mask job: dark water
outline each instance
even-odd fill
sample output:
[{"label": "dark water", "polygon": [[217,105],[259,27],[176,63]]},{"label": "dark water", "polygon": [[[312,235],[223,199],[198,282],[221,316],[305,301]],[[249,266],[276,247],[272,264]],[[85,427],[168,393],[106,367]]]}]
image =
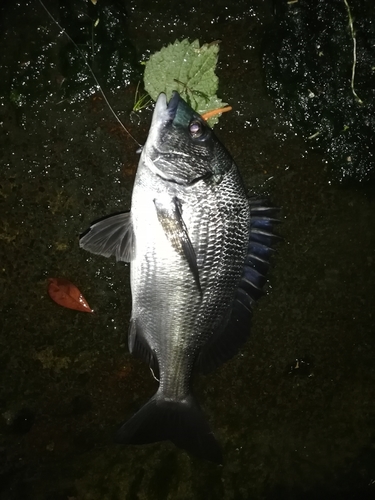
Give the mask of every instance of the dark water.
[{"label": "dark water", "polygon": [[[221,119],[216,131],[236,159],[249,189],[270,196],[282,209],[284,243],[279,246],[270,277],[269,293],[260,301],[253,318],[252,336],[240,355],[209,376],[196,380],[196,393],[223,448],[225,464],[219,467],[190,457],[169,443],[137,447],[113,445],[112,438],[115,428],[153,394],[156,386],[147,367],[129,356],[126,337],[130,310],[129,269],[125,265],[90,255],[78,249],[78,235],[95,217],[128,208],[137,161],[136,145],[121,131],[98,93],[92,94],[92,81],[77,73],[77,99],[64,95],[65,75],[60,58],[68,42],[36,1],[1,3],[0,188],[1,323],[0,346],[0,499],[114,500],[151,499],[264,499],[373,498],[375,494],[375,344],[374,317],[375,201],[370,187],[338,187],[327,182],[325,158],[307,151],[303,140],[286,127],[267,96],[261,65],[261,42],[273,14],[271,1],[240,1],[228,8],[226,2],[126,2],[124,23],[129,59],[138,61],[177,38],[200,39],[203,43],[221,39],[219,68],[220,94],[235,110]],[[129,66],[120,77],[129,84],[114,88],[106,78],[109,99],[137,140],[142,143],[147,135],[151,109],[130,120],[139,68]],[[49,299],[46,291],[48,277],[65,277],[77,284],[96,313],[91,315],[60,308]],[[82,19],[87,3],[47,3],[58,19]],[[79,34],[81,26],[71,21],[70,29]],[[124,11],[123,2],[106,3]]]}]

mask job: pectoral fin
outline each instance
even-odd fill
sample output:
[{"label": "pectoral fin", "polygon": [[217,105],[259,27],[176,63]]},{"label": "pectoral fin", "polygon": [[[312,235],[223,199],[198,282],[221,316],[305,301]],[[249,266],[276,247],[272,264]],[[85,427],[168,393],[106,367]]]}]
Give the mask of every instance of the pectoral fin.
[{"label": "pectoral fin", "polygon": [[201,288],[197,263],[196,255],[184,222],[181,213],[179,200],[174,197],[168,205],[155,199],[154,202],[156,208],[158,219],[161,224],[168,239],[175,250],[187,260],[190,269],[193,275],[199,290],[201,293]]},{"label": "pectoral fin", "polygon": [[91,225],[89,229],[81,236],[79,241],[80,247],[92,253],[108,257],[115,256],[117,261],[123,261],[127,262],[131,261],[133,256],[134,236],[131,220],[131,212],[126,212],[109,216]]}]

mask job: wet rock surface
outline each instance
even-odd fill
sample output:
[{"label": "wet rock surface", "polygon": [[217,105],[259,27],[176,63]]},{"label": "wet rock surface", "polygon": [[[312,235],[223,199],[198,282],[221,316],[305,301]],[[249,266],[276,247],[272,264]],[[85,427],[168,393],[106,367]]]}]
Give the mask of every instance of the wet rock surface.
[{"label": "wet rock surface", "polygon": [[[233,113],[222,117],[215,131],[238,163],[248,190],[270,197],[282,210],[282,242],[274,259],[267,293],[255,310],[251,337],[240,355],[209,376],[196,379],[195,391],[223,448],[225,464],[221,467],[194,459],[167,443],[124,447],[113,445],[114,430],[149,398],[157,385],[145,365],[128,355],[127,334],[130,312],[129,267],[79,250],[78,235],[97,217],[128,208],[137,160],[136,145],[117,124],[77,56],[72,55],[75,70],[68,74],[60,59],[70,44],[36,1],[2,2],[0,9],[2,78],[0,82],[0,283],[1,297],[0,338],[0,498],[8,500],[87,499],[276,499],[373,498],[375,470],[374,425],[374,349],[375,205],[373,187],[329,185],[330,167],[323,155],[307,148],[302,136],[292,131],[268,95],[262,67],[263,41],[274,19],[274,2],[191,2],[131,1],[125,3],[98,0],[97,6],[115,14],[115,35],[127,43],[124,64],[126,71],[112,87],[111,67],[94,58],[92,62],[113,107],[136,139],[143,144],[150,124],[151,108],[132,115],[140,61],[176,38],[205,41],[221,40],[218,72],[221,96],[233,106]],[[89,54],[91,21],[86,25],[87,2],[50,2],[45,3],[54,15]],[[61,308],[47,297],[48,277],[62,276],[77,284],[95,312],[89,315]],[[71,79],[72,97],[61,93],[67,79]],[[102,43],[112,48],[110,35]]]},{"label": "wet rock surface", "polygon": [[302,133],[311,147],[320,149],[331,160],[330,178],[341,183],[351,181],[366,182],[375,180],[375,87],[374,83],[375,53],[375,4],[366,0],[335,0],[330,2],[301,0],[297,2],[286,2],[278,0],[274,2],[274,25],[270,36],[265,39],[263,63],[266,74],[267,86],[277,105],[285,114],[286,119],[298,132]]}]

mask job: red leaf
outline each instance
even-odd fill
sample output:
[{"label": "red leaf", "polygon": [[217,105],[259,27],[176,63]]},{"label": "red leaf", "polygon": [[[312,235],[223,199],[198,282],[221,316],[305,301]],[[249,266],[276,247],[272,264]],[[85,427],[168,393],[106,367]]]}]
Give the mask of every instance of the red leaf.
[{"label": "red leaf", "polygon": [[67,280],[63,278],[49,278],[48,292],[51,299],[61,306],[72,309],[85,312],[94,312],[89,306],[85,299],[79,290],[74,284]]}]

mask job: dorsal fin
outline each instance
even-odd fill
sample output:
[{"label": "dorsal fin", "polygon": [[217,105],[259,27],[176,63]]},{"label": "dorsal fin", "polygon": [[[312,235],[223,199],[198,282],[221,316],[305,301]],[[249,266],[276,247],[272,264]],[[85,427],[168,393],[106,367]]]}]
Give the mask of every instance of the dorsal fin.
[{"label": "dorsal fin", "polygon": [[282,239],[274,233],[274,227],[279,221],[274,217],[279,209],[268,205],[265,201],[250,200],[250,230],[248,252],[244,262],[243,273],[231,307],[227,315],[227,322],[223,321],[223,326],[218,331],[214,332],[212,336],[203,347],[197,359],[196,368],[205,374],[233,357],[245,342],[250,333],[250,322],[254,304],[264,293],[263,289],[266,282],[266,274],[269,268],[270,258],[274,251],[272,245]]}]

